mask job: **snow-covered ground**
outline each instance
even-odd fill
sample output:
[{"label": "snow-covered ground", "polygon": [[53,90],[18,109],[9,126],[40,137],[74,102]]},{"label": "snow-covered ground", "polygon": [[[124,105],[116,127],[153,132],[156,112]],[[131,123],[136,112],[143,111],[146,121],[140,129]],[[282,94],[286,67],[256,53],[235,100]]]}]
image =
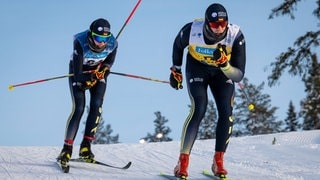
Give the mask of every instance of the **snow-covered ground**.
[{"label": "snow-covered ground", "polygon": [[[95,154],[97,160],[116,165],[123,165],[130,161],[133,163],[129,170],[121,170],[113,169],[101,166],[81,163],[71,163],[70,173],[66,174],[62,173],[55,162],[55,160],[62,147],[54,147],[32,146],[24,147],[10,147],[4,146],[0,147],[0,179],[34,180],[35,179],[101,179],[137,179],[141,180],[146,179],[164,179],[158,175],[161,171],[172,173],[173,169],[176,164],[179,152],[179,141],[168,142],[140,144],[93,145],[92,149]],[[297,179],[316,180],[320,180],[320,130],[284,133],[254,136],[248,137],[232,138],[227,152],[225,156],[225,165],[229,172],[228,177],[233,180],[264,180],[268,179],[273,180],[285,179],[292,180]],[[211,166],[215,140],[204,140],[202,141],[196,141],[190,159],[189,173],[190,175],[188,179],[206,179],[201,173],[203,169],[209,169]],[[74,157],[77,157],[79,146],[74,146]]]}]

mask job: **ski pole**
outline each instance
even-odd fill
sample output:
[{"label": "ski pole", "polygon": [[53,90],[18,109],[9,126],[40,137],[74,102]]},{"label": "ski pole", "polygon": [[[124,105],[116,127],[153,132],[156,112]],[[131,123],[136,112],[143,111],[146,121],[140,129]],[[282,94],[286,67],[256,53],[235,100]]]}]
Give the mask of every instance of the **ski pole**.
[{"label": "ski pole", "polygon": [[[15,87],[23,86],[33,84],[40,83],[42,82],[54,80],[63,78],[70,77],[74,76],[74,74],[68,74],[60,76],[59,76],[43,79],[27,82],[18,84],[10,85],[9,84],[9,89],[10,91],[14,90]],[[141,79],[146,80],[152,81],[165,83],[169,83],[168,81],[160,80],[152,78],[145,77],[136,75],[122,73],[116,72],[110,72],[110,74],[112,74],[124,76],[128,77]],[[91,73],[94,71],[86,71],[83,73]]]},{"label": "ski pole", "polygon": [[[74,76],[74,74],[68,74],[60,76],[59,76],[43,79],[27,82],[18,84],[10,85],[9,84],[9,89],[10,91],[14,90],[15,87],[23,86],[33,84],[40,83],[42,82],[54,80],[63,78],[70,77]],[[96,71],[97,70],[91,70],[87,71],[82,72],[84,73],[92,73]]]},{"label": "ski pole", "polygon": [[158,80],[158,79],[151,78],[140,76],[129,74],[122,73],[116,72],[110,72],[110,74],[113,74],[123,76],[134,78],[136,78],[146,80],[158,82],[164,83],[168,83],[169,84],[170,82],[162,80]]},{"label": "ski pole", "polygon": [[238,85],[241,90],[243,93],[248,103],[249,103],[248,108],[250,111],[254,110],[255,107],[253,103],[250,103],[250,101],[247,94],[244,90],[242,85],[239,81],[238,84]]},{"label": "ski pole", "polygon": [[131,12],[123,25],[120,30],[116,37],[117,40],[119,36],[125,27],[128,23],[134,13],[141,2],[143,0],[138,0],[138,1]]},{"label": "ski pole", "polygon": [[10,91],[14,90],[15,87],[28,85],[32,84],[39,83],[52,80],[59,79],[67,77],[73,76],[73,74],[68,74],[66,75],[59,76],[43,79],[38,80],[22,83],[13,85],[9,85],[9,89]]}]

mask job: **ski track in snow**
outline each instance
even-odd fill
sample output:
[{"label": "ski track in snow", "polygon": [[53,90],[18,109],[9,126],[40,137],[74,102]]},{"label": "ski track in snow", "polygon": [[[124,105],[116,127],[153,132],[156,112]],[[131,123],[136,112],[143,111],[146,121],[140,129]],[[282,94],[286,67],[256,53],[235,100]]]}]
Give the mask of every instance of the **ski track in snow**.
[{"label": "ski track in snow", "polygon": [[[70,171],[68,174],[62,173],[54,159],[60,154],[61,147],[51,147],[41,146],[14,147],[6,146],[0,147],[0,179],[16,179],[20,180],[49,179],[119,179],[123,180],[128,179],[164,179],[159,176],[160,172],[171,174],[178,159],[180,143],[177,141],[170,142],[137,144],[92,145],[92,149],[96,156],[97,160],[119,166],[125,165],[128,161],[132,161],[132,166],[127,170],[120,170],[96,165],[74,162],[70,163]],[[309,131],[284,133],[232,138],[227,152],[225,156],[225,165],[229,172],[228,178],[232,180],[269,180],[279,179],[292,180],[320,180],[320,130]],[[201,175],[202,169],[210,169],[212,161],[215,140],[199,140],[195,142],[190,158],[189,171],[189,180],[208,179]],[[74,146],[73,157],[78,157],[79,146]],[[272,143],[274,139],[276,140],[274,146]]]}]

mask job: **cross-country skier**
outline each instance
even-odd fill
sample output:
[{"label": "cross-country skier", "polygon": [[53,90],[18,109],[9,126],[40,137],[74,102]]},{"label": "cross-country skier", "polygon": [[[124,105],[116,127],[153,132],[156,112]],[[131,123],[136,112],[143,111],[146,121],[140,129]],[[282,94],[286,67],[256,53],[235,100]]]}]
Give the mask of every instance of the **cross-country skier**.
[{"label": "cross-country skier", "polygon": [[246,55],[245,44],[245,39],[239,27],[239,26],[229,23],[227,12],[224,6],[220,4],[214,3],[209,6],[206,10],[204,19],[197,19],[185,25],[179,32],[174,41],[173,47],[172,64],[170,78],[170,84],[175,89],[182,89],[182,80],[183,76],[181,70],[184,50],[188,45],[188,52],[186,58],[186,82],[191,104],[190,113],[185,120],[182,131],[181,143],[179,160],[177,165],[174,169],[175,176],[185,178],[188,176],[189,157],[199,129],[199,125],[205,114],[208,101],[207,92],[208,86],[216,102],[219,117],[217,122],[215,151],[213,158],[212,171],[216,176],[225,177],[227,172],[224,166],[224,157],[231,135],[233,124],[232,113],[235,88],[234,82],[238,82],[242,80],[245,72]]},{"label": "cross-country skier", "polygon": [[71,158],[73,145],[79,126],[80,121],[85,109],[86,99],[85,93],[87,89],[90,94],[90,107],[85,127],[85,131],[82,142],[81,142],[79,154],[80,158],[86,158],[93,159],[94,155],[91,150],[91,142],[94,138],[101,116],[102,110],[102,106],[106,89],[107,79],[111,68],[115,60],[118,44],[116,39],[110,31],[110,23],[105,19],[101,18],[93,21],[91,24],[89,29],[79,33],[74,36],[72,57],[69,66],[69,73],[74,75],[69,78],[69,84],[73,106],[72,111],[67,121],[63,148],[57,160],[63,165],[66,165]]}]

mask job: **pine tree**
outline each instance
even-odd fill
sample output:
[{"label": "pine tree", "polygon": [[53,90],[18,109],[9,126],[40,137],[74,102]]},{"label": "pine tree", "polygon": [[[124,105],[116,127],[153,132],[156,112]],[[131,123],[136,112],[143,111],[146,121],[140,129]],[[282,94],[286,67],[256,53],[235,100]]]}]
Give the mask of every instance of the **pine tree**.
[{"label": "pine tree", "polygon": [[[292,47],[289,47],[286,52],[282,52],[276,59],[276,61],[271,63],[272,71],[271,75],[268,77],[269,83],[267,83],[271,86],[275,85],[281,76],[284,71],[287,70],[289,74],[295,76],[299,76],[305,84],[307,95],[305,99],[301,103],[301,109],[300,114],[304,119],[303,126],[303,130],[320,129],[320,117],[319,112],[320,108],[319,106],[320,102],[319,91],[319,63],[317,57],[319,52],[318,48],[320,43],[320,32],[319,28],[315,30],[307,29],[307,32],[303,35],[297,38]],[[297,6],[300,0],[284,0],[282,4],[272,10],[272,12],[269,17],[270,20],[276,16],[282,15],[289,15],[291,19],[295,19],[294,12],[298,9]],[[313,23],[320,23],[320,5],[319,0],[317,0],[315,9],[310,9],[316,18],[318,22]]]},{"label": "pine tree", "polygon": [[298,121],[297,113],[295,112],[295,108],[292,102],[293,101],[290,101],[289,106],[289,108],[287,114],[287,118],[285,120],[285,125],[286,125],[284,129],[284,131],[288,132],[293,131],[297,131],[300,127],[300,125]]},{"label": "pine tree", "polygon": [[[271,86],[275,85],[281,76],[286,69],[290,75],[299,76],[303,78],[311,76],[309,73],[309,71],[313,65],[312,60],[312,56],[316,55],[320,51],[316,49],[319,48],[320,40],[320,30],[318,29],[314,30],[306,29],[307,32],[303,35],[297,38],[292,47],[289,47],[286,52],[283,52],[277,57],[275,61],[270,64],[272,68],[272,73],[268,77],[269,82],[267,83]],[[271,15],[270,13],[269,19],[273,19],[274,17],[279,16],[289,15],[292,20],[296,19],[295,18],[294,13],[298,8],[297,4],[298,4],[300,0],[283,0],[283,2],[277,7],[273,9]],[[319,0],[316,1],[318,2],[313,4],[317,5],[313,11],[313,15],[316,17],[318,22],[313,22],[316,24],[320,22],[320,5]],[[297,23],[297,28],[302,28],[298,25]],[[308,10],[312,12],[312,9]]]},{"label": "pine tree", "polygon": [[197,137],[202,140],[205,139],[214,139],[216,136],[216,126],[218,118],[217,115],[216,109],[213,100],[209,100],[208,102],[207,109],[205,115],[200,124]]},{"label": "pine tree", "polygon": [[[267,94],[261,94],[264,87],[264,83],[262,83],[257,87],[253,85],[248,83],[248,79],[244,77],[243,82],[243,88],[239,90],[239,93],[236,93],[234,107],[234,122],[233,135],[235,136],[252,135],[273,133],[281,131],[281,127],[282,121],[277,121],[275,115],[275,111],[279,108],[275,107],[271,107],[271,97]],[[254,109],[250,110],[248,108],[248,104],[254,104]]]},{"label": "pine tree", "polygon": [[168,141],[172,141],[172,138],[169,137],[169,133],[171,132],[171,129],[167,126],[164,125],[169,121],[163,116],[162,116],[160,111],[158,111],[154,113],[156,115],[156,119],[154,121],[155,128],[155,132],[153,134],[149,133],[146,134],[148,135],[144,138],[142,138],[144,141],[149,142],[157,142]]},{"label": "pine tree", "polygon": [[92,144],[114,144],[119,143],[119,134],[118,134],[114,136],[111,135],[113,131],[110,124],[108,124],[105,126],[104,127],[104,122],[102,118],[98,126],[98,128],[97,132],[95,136],[95,138],[92,142]]},{"label": "pine tree", "polygon": [[318,62],[317,56],[313,54],[312,60],[312,64],[309,70],[309,72],[310,76],[303,78],[304,83],[306,88],[305,91],[307,94],[306,98],[301,102],[301,106],[302,108],[300,114],[304,119],[303,125],[303,129],[306,130],[320,129],[320,65]]}]

